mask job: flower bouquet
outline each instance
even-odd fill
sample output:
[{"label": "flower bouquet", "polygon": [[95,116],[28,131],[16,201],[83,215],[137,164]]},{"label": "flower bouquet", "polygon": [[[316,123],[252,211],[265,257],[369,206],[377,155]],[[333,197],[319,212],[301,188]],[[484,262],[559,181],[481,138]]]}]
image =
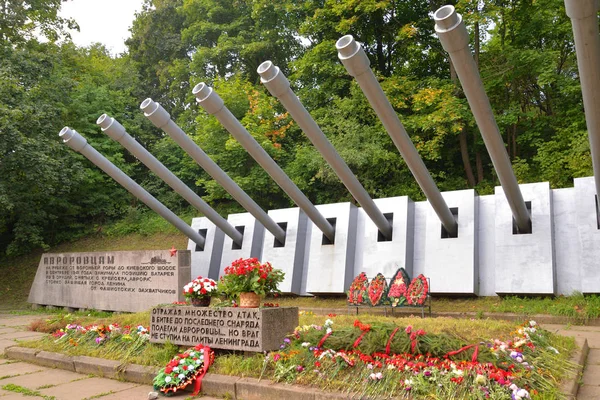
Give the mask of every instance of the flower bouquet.
[{"label": "flower bouquet", "polygon": [[282,282],[284,278],[284,274],[282,270],[275,269],[267,262],[262,264],[254,257],[249,259],[239,259],[235,261],[229,266],[225,268],[225,274],[220,280],[219,285],[219,289],[230,296],[235,296],[240,295],[240,307],[258,307],[260,304],[260,297],[270,293],[279,293],[278,284]]},{"label": "flower bouquet", "polygon": [[211,279],[199,276],[195,279],[184,286],[183,291],[185,298],[191,302],[195,306],[208,306],[212,296],[217,294],[217,283]]},{"label": "flower bouquet", "polygon": [[214,352],[207,346],[199,344],[192,348],[188,349],[183,353],[176,356],[168,363],[164,369],[160,371],[153,381],[154,389],[159,391],[167,396],[171,395],[184,388],[195,381],[194,395],[199,394],[201,387],[201,380],[214,360]]}]

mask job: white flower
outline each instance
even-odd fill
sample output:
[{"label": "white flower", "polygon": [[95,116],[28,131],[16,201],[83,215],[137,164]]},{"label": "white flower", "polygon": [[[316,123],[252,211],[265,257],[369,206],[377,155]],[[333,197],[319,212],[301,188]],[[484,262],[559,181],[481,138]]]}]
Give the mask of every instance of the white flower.
[{"label": "white flower", "polygon": [[185,363],[185,359],[184,361],[183,359],[179,361],[179,364],[184,364]]},{"label": "white flower", "polygon": [[168,377],[165,377],[165,382],[167,383],[171,382],[172,378],[170,376],[166,376]]},{"label": "white flower", "polygon": [[174,372],[178,372],[179,371],[179,367],[174,367],[173,370]]},{"label": "white flower", "polygon": [[519,389],[515,395],[521,398],[530,398],[529,394],[526,389]]},{"label": "white flower", "polygon": [[194,357],[196,353],[194,352],[190,352],[189,356],[190,354],[190,357]]},{"label": "white flower", "polygon": [[334,322],[330,319],[327,319],[324,324],[325,326],[329,326],[333,325]]},{"label": "white flower", "polygon": [[547,349],[553,351],[557,354],[559,354],[559,351],[555,348],[551,346],[548,346]]},{"label": "white flower", "polygon": [[332,332],[332,329],[328,327],[326,330],[327,335],[328,334]]},{"label": "white flower", "polygon": [[192,371],[192,369],[193,371],[195,367],[193,365],[189,365],[188,368],[188,370]]},{"label": "white flower", "polygon": [[529,323],[530,326],[535,326],[537,325],[536,321],[532,320],[530,320]]},{"label": "white flower", "polygon": [[475,382],[480,385],[485,385],[486,383],[486,379],[484,375],[478,374],[475,379]]},{"label": "white flower", "polygon": [[196,359],[196,364],[201,364],[202,362],[199,358],[197,361]]},{"label": "white flower", "polygon": [[516,357],[516,361],[520,363],[523,362],[523,357]]},{"label": "white flower", "polygon": [[513,383],[513,385],[512,383],[509,387],[509,389],[513,391],[513,392],[518,390],[518,389],[517,385]]},{"label": "white flower", "polygon": [[413,380],[411,379],[406,379],[404,382],[404,383],[406,386],[410,386],[413,385]]},{"label": "white flower", "polygon": [[377,379],[379,380],[382,379],[383,376],[381,372],[379,372],[375,374]]},{"label": "white flower", "polygon": [[459,376],[463,376],[463,371],[461,370],[455,370],[451,371],[456,375]]},{"label": "white flower", "polygon": [[184,379],[185,378],[185,374],[182,373],[178,375],[179,380],[180,379]]},{"label": "white flower", "polygon": [[394,365],[390,364],[388,364],[387,369],[390,370],[395,369]]}]

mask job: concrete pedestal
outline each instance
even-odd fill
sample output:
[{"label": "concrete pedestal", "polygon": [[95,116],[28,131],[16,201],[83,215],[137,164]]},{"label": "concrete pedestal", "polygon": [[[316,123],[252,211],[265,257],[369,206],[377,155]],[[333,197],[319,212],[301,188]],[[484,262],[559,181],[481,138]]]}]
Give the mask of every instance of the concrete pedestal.
[{"label": "concrete pedestal", "polygon": [[221,261],[223,247],[224,233],[205,217],[193,218],[191,227],[206,239],[203,249],[190,239],[188,242],[188,249],[191,253],[191,272],[193,280],[199,276],[208,277],[212,279],[218,280]]},{"label": "concrete pedestal", "polygon": [[335,223],[335,238],[334,243],[328,245],[328,240],[316,226],[310,226],[309,258],[306,280],[305,292],[318,294],[323,293],[343,293],[348,289],[353,277],[354,268],[357,221],[357,207],[350,203],[337,203],[333,204],[315,206],[331,223]]},{"label": "concrete pedestal", "polygon": [[478,290],[478,199],[475,190],[462,190],[441,193],[444,199],[455,216],[458,223],[458,233],[455,238],[448,235],[432,207],[428,204],[426,218],[426,230],[424,275],[430,279],[431,285],[430,289],[432,293],[449,294],[476,294]]},{"label": "concrete pedestal", "polygon": [[593,177],[586,177],[574,179],[577,210],[577,220],[580,248],[579,262],[581,277],[581,291],[584,293],[600,293],[600,230],[598,226],[596,210],[596,191]]},{"label": "concrete pedestal", "polygon": [[530,204],[531,210],[532,234],[514,234],[514,225],[511,211],[501,186],[495,188],[496,204],[495,227],[495,291],[499,294],[543,294],[552,295],[556,293],[556,275],[554,249],[554,236],[552,196],[548,182],[520,185],[525,202]]},{"label": "concrete pedestal", "polygon": [[237,230],[243,233],[243,241],[241,246],[235,244],[231,238],[226,235],[224,239],[219,277],[224,275],[224,269],[231,264],[231,262],[241,258],[261,258],[262,247],[264,232],[264,227],[249,213],[241,213],[237,214],[230,214],[227,221],[232,224]]},{"label": "concrete pedestal", "polygon": [[287,209],[272,210],[268,212],[269,216],[286,231],[285,243],[281,243],[275,239],[271,232],[265,230],[262,252],[262,262],[270,262],[274,268],[283,270],[285,274],[284,281],[278,285],[281,292],[288,293],[301,294],[302,279],[303,273],[307,259],[305,255],[307,248],[307,231],[308,219],[305,213],[298,208],[289,208]]},{"label": "concrete pedestal", "polygon": [[412,277],[413,256],[414,203],[407,196],[378,199],[374,200],[375,204],[392,224],[393,232],[391,240],[386,240],[375,225],[362,208],[358,208],[357,219],[357,232],[355,256],[355,264],[353,277],[364,271],[369,278],[375,277],[380,272],[387,278],[391,278],[398,268],[403,267]]}]

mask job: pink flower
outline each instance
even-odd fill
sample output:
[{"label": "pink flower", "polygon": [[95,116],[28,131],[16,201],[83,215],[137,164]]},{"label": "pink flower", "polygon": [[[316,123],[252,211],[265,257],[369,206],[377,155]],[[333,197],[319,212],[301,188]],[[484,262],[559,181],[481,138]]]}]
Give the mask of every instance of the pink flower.
[{"label": "pink flower", "polygon": [[281,357],[281,355],[277,353],[273,355],[273,359],[276,363]]},{"label": "pink flower", "polygon": [[410,325],[406,327],[405,330],[406,333],[409,334],[412,332],[412,325],[411,327]]}]

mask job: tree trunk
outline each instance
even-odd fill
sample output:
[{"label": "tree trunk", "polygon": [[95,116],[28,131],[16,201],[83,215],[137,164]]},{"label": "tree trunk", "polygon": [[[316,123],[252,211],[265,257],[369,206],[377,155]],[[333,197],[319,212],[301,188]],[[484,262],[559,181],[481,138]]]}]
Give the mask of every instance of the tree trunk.
[{"label": "tree trunk", "polygon": [[480,151],[476,151],[476,161],[477,179],[477,183],[480,184],[484,179],[484,173],[481,155]]},{"label": "tree trunk", "polygon": [[459,136],[460,150],[464,168],[468,183],[469,187],[474,187],[476,183],[475,184],[475,179],[472,168],[470,162],[468,151],[467,140],[467,134],[465,129],[463,128],[460,133]]}]

